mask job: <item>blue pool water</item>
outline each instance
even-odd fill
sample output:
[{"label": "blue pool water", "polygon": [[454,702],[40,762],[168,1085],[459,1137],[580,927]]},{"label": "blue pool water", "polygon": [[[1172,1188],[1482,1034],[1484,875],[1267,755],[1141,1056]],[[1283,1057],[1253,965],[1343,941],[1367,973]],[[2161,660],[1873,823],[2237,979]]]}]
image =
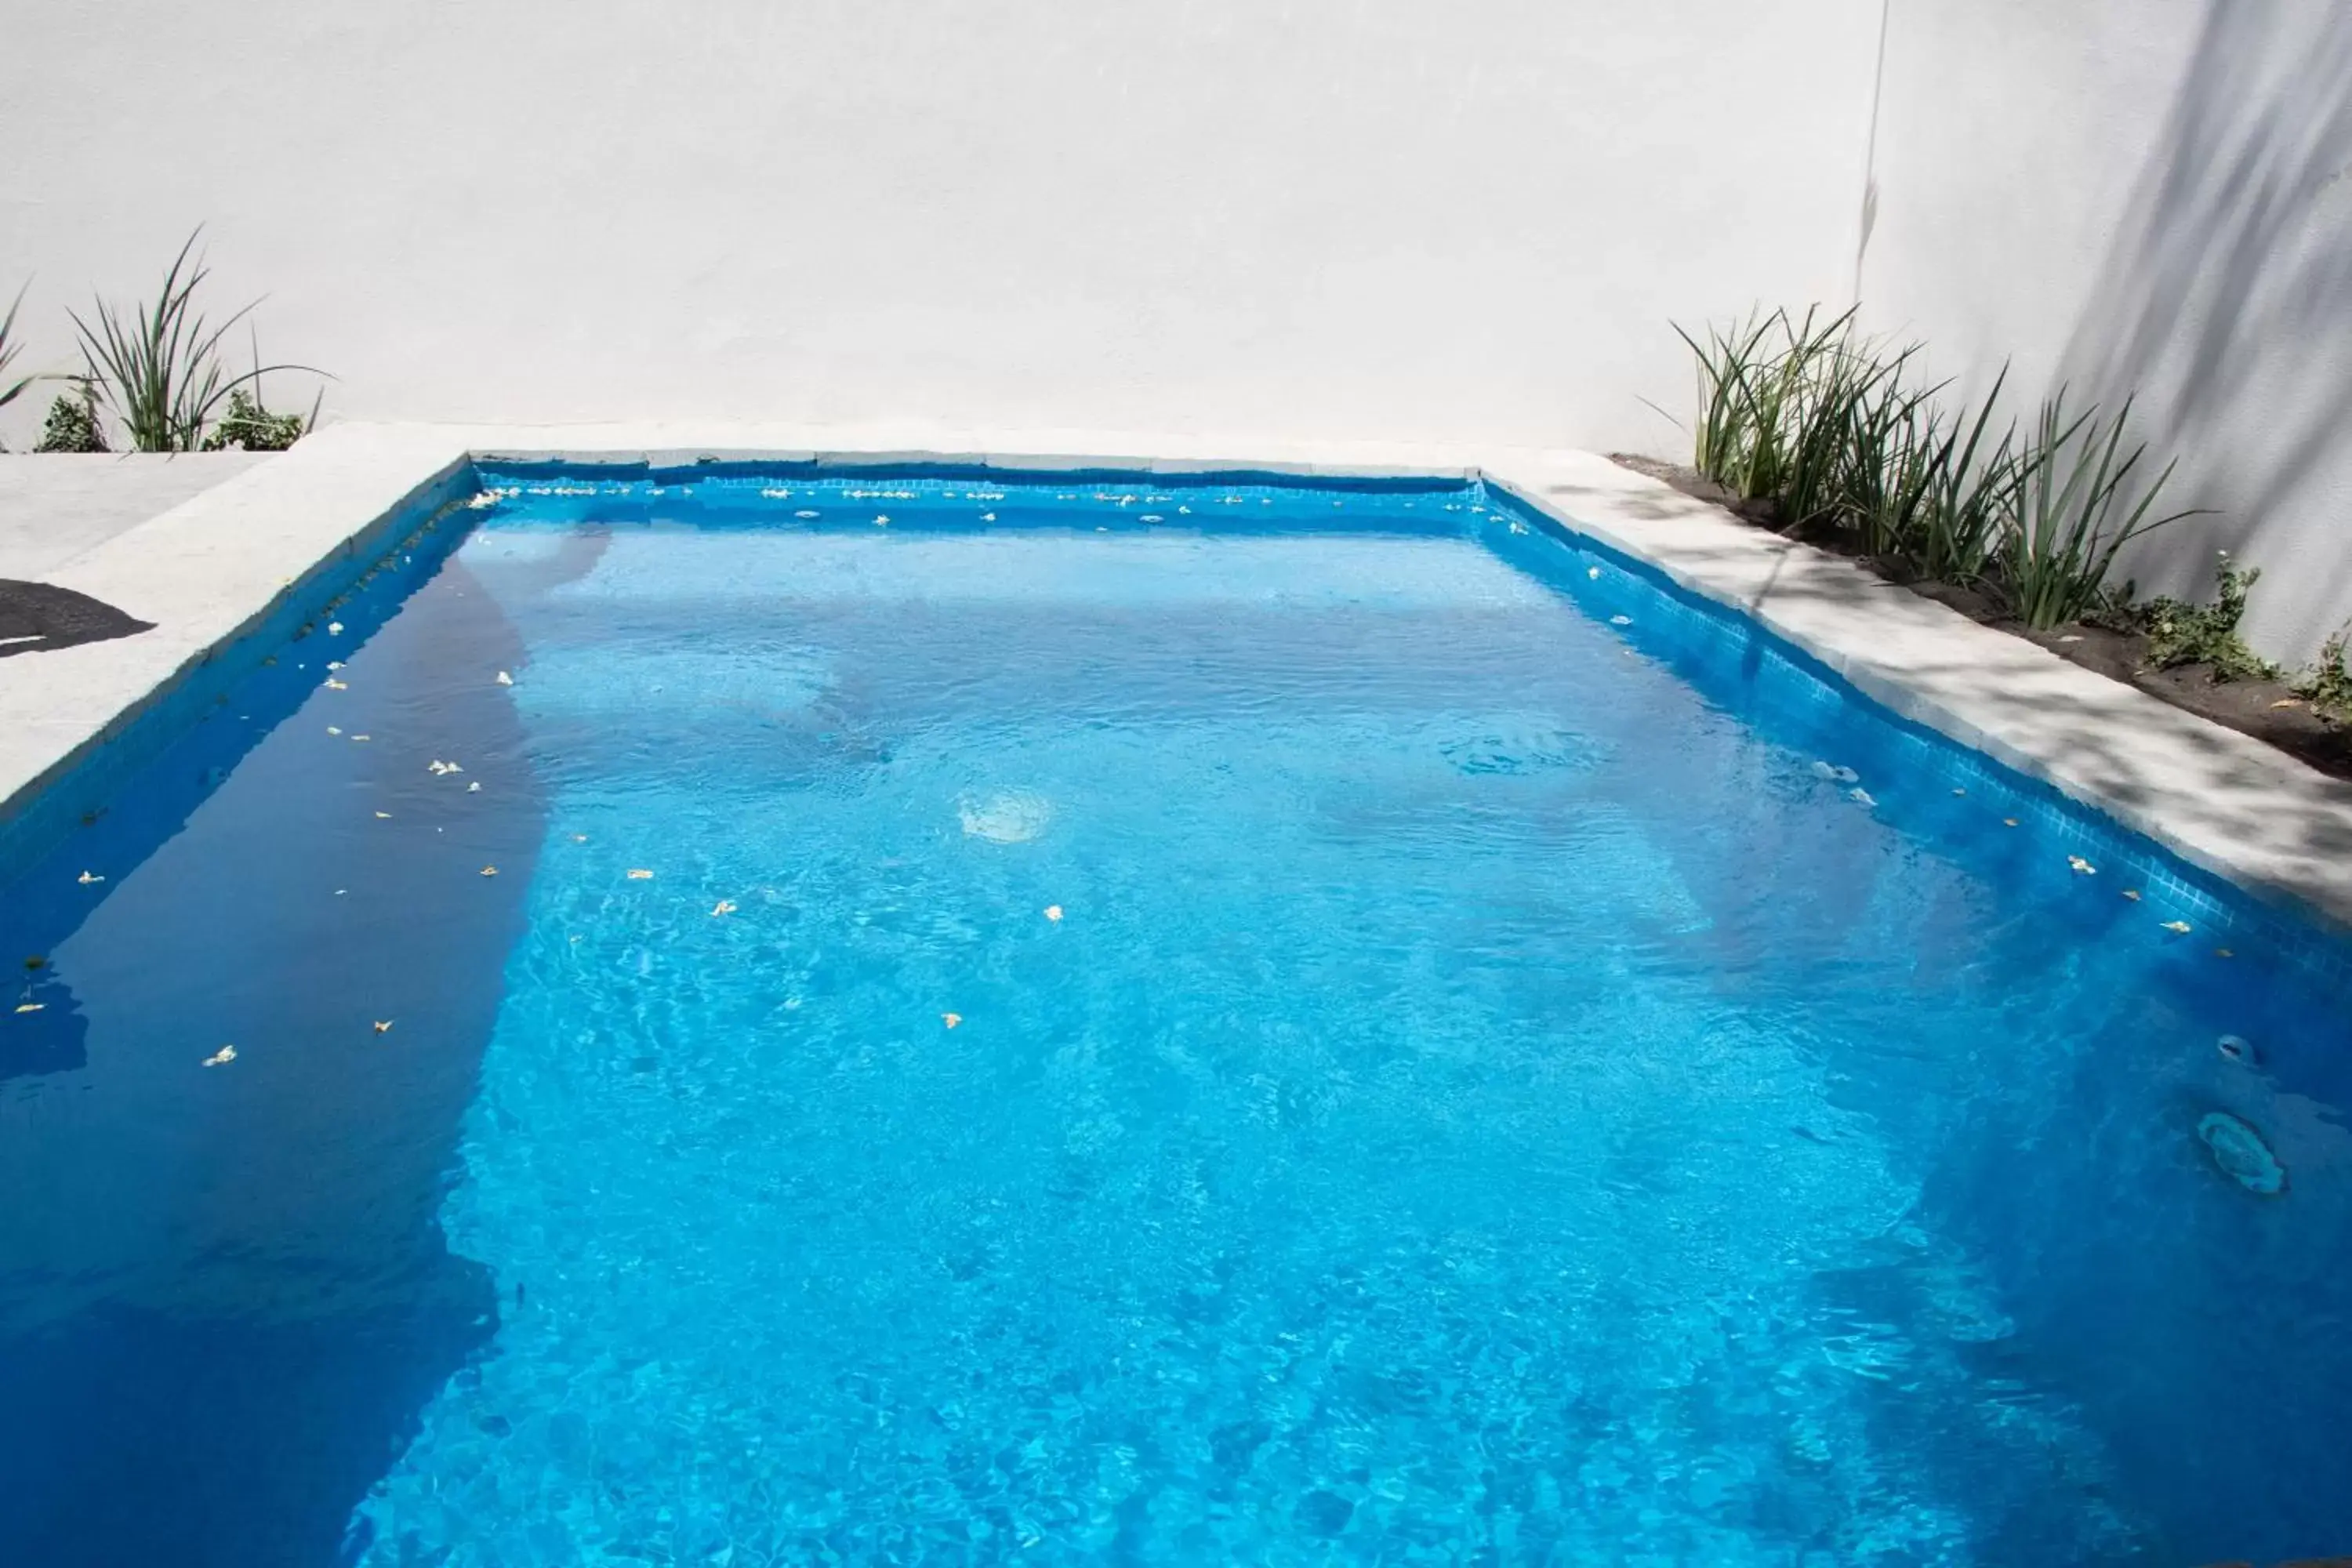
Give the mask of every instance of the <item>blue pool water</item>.
[{"label": "blue pool water", "polygon": [[[1837,691],[1789,653],[1479,489],[753,471],[622,478],[518,468],[406,544],[369,581],[0,893],[0,933],[33,1011],[0,1015],[0,1563],[463,1565],[915,1563],[2180,1563],[2352,1550],[2352,1157],[2343,948],[2214,889],[2135,840]],[[2217,1111],[2253,1128],[2288,1175],[2275,1197],[2233,1183],[2198,1131]]]}]

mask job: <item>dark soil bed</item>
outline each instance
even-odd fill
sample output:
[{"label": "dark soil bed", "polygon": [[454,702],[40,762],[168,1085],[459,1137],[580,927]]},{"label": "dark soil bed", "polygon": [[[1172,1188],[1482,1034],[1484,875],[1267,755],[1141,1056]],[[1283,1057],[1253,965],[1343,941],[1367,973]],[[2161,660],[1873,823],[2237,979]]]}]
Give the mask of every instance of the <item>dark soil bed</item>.
[{"label": "dark soil bed", "polygon": [[2316,713],[2284,682],[2272,680],[2217,681],[2206,666],[2191,665],[2159,671],[2148,667],[2146,637],[2084,622],[2053,632],[2031,631],[1985,595],[1948,583],[1911,580],[1897,566],[1860,552],[1851,535],[1834,529],[1796,533],[1780,528],[1770,502],[1743,500],[1680,465],[1628,454],[1612,454],[1613,460],[1699,500],[1722,507],[1752,524],[1854,559],[1878,574],[1995,628],[2026,638],[2094,671],[2133,686],[2179,708],[2260,740],[2333,776],[2352,780],[2352,730]]}]

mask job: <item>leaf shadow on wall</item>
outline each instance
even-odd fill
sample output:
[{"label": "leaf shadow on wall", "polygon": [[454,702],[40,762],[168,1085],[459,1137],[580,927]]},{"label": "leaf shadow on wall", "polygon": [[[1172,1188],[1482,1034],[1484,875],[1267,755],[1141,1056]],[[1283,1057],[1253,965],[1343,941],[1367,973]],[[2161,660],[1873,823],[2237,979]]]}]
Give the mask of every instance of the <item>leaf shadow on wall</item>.
[{"label": "leaf shadow on wall", "polygon": [[[2255,564],[2285,558],[2289,540],[2352,483],[2352,9],[2255,6],[2210,0],[2193,54],[2062,358],[2065,379],[2109,407],[2137,389],[2135,421],[2155,460],[2180,454],[2179,490],[2167,500],[2217,509],[2162,533],[2133,560],[2151,590],[2210,590],[2214,549],[2226,549]],[[2275,646],[2308,651],[2352,609],[2352,567],[2275,574],[2257,595],[2250,622]]]}]

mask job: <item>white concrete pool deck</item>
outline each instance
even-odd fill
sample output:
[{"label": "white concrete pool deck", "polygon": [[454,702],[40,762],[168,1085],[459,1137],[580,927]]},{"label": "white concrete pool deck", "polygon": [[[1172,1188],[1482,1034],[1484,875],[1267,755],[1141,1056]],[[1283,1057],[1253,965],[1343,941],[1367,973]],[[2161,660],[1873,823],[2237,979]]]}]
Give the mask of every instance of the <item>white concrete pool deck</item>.
[{"label": "white concrete pool deck", "polygon": [[568,426],[336,426],[272,459],[251,459],[135,526],[100,530],[63,557],[39,524],[43,475],[12,476],[0,489],[0,577],[35,578],[89,594],[157,626],[139,636],[0,660],[0,825],[217,649],[257,624],[313,569],[342,553],[383,548],[386,519],[404,501],[471,457],[551,457],[689,462],[698,458],[837,458],[845,462],[980,461],[1014,470],[1102,467],[1159,472],[1240,468],[1315,476],[1484,476],[1581,533],[1654,563],[1689,591],[1744,611],[1896,711],[2055,786],[2212,872],[2352,928],[2352,788],[2281,753],[1875,578],[1853,563],[1780,539],[1592,454],[1570,451],[1128,436],[1065,431],[693,425]]},{"label": "white concrete pool deck", "polygon": [[35,580],[96,546],[247,470],[272,460],[275,455],[230,451],[184,454],[68,454],[13,455],[0,460],[0,577]]}]

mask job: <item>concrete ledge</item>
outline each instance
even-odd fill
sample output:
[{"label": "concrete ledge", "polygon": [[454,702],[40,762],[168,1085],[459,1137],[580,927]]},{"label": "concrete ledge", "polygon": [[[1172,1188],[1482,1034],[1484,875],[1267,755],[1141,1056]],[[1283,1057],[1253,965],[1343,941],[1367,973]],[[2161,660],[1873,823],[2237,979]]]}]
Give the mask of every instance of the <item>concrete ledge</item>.
[{"label": "concrete ledge", "polygon": [[2140,833],[2194,866],[2277,901],[2281,895],[2339,926],[2352,927],[2352,787],[2264,745],[1875,577],[1855,563],[1773,535],[1606,459],[1580,453],[1546,453],[1498,459],[1487,470],[1494,482],[1572,529],[1655,566],[1688,592],[1740,610],[1895,712],[1984,753]]},{"label": "concrete ledge", "polygon": [[339,426],[70,559],[48,576],[158,625],[143,636],[26,658],[33,671],[0,667],[0,831],[38,794],[221,649],[248,635],[294,595],[325,591],[327,566],[383,546],[389,519],[470,459],[605,461],[682,466],[707,459],[814,461],[862,466],[955,462],[1025,474],[1092,468],[1169,475],[1237,469],[1314,479],[1486,479],[1568,528],[1653,565],[1686,591],[1744,613],[1896,713],[1985,753],[2139,832],[2203,870],[2352,929],[2352,788],[2254,742],[1876,579],[1853,563],[1780,539],[1596,456],[1574,452],[1370,443],[1278,443],[1213,437],[1150,437],[1066,431],[981,431],[897,424],[851,428],[696,423],[558,426]]},{"label": "concrete ledge", "polygon": [[275,460],[273,453],[223,452],[174,454],[11,454],[0,458],[0,578],[43,579],[58,567],[121,533],[245,471]]},{"label": "concrete ledge", "polygon": [[442,438],[391,433],[341,441],[323,435],[267,462],[244,466],[236,475],[41,574],[42,580],[89,595],[155,626],[135,636],[0,660],[0,847],[20,848],[26,818],[47,788],[129,731],[134,720],[250,635],[307,606],[322,607],[365,564],[412,498],[463,464],[465,453]]}]

